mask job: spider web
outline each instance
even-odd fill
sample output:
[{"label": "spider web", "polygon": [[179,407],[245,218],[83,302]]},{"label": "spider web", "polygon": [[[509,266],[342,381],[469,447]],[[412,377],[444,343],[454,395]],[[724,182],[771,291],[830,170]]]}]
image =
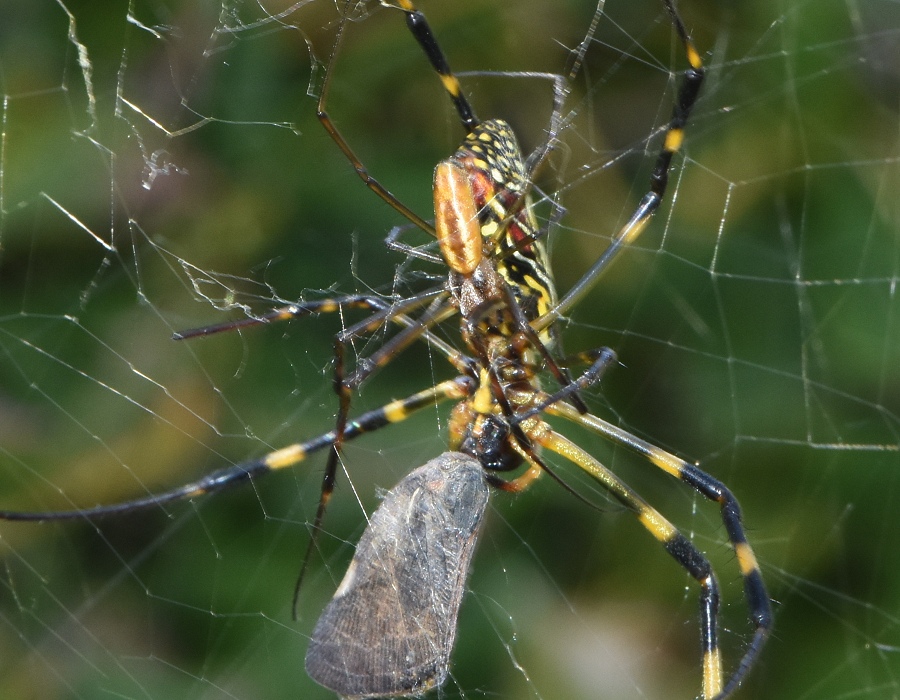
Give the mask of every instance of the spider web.
[{"label": "spider web", "polygon": [[[35,0],[0,7],[0,508],[25,510],[65,509],[144,496],[329,429],[337,406],[330,385],[331,338],[357,318],[324,316],[176,344],[172,332],[267,311],[278,301],[357,291],[403,295],[439,269],[385,250],[383,237],[402,220],[367,190],[315,120],[315,98],[340,15],[332,2],[107,2]],[[739,698],[897,697],[900,693],[898,473],[900,322],[895,290],[900,272],[899,4],[888,0],[722,3],[682,0],[682,9],[710,71],[665,203],[643,238],[616,262],[564,328],[567,351],[611,345],[622,363],[585,397],[595,412],[702,466],[737,494],[776,609],[775,633]],[[318,499],[322,458],[231,492],[100,523],[0,524],[0,698],[329,698],[304,673],[302,661],[315,620],[340,579],[379,492],[446,447],[446,409],[436,409],[348,445],[338,489],[301,595],[299,623],[290,621],[290,593]],[[695,586],[632,519],[562,464],[557,466],[577,489],[602,506],[598,514],[545,479],[517,498],[494,495],[463,608],[450,681],[438,697],[695,698],[701,681]],[[568,290],[626,219],[645,189],[684,60],[659,2],[606,4],[565,108],[564,144],[538,184],[566,210],[549,232],[558,287]],[[367,167],[414,211],[429,216],[431,170],[461,139],[455,116],[397,12],[374,6],[359,9],[336,65],[329,110]],[[528,149],[540,142],[552,109],[548,81],[514,78],[509,71],[562,72],[593,19],[596,2],[421,2],[455,70],[493,72],[463,78],[479,115],[509,118]],[[722,645],[730,669],[750,638],[740,578],[715,508],[619,449],[564,428],[671,518],[713,561],[723,586]],[[363,387],[353,406],[360,412],[453,375],[443,358],[424,347],[412,348]],[[382,343],[378,333],[352,349],[363,356]]]}]

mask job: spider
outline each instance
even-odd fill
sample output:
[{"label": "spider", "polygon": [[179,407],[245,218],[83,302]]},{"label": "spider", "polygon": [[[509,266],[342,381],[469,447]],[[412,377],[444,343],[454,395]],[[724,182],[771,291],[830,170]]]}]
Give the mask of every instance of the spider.
[{"label": "spider", "polygon": [[[450,97],[466,136],[457,150],[434,169],[434,224],[416,215],[370,175],[326,111],[329,85],[353,1],[347,1],[318,102],[318,119],[366,185],[414,225],[435,236],[447,274],[441,285],[406,299],[389,302],[375,295],[353,295],[288,305],[261,316],[180,333],[178,339],[208,335],[237,327],[351,309],[367,309],[371,315],[336,334],[334,346],[334,386],[340,406],[333,431],[270,453],[261,458],[224,468],[166,492],[125,502],[67,511],[39,512],[0,511],[0,519],[23,521],[95,519],[202,496],[296,465],[318,450],[328,453],[313,530],[295,589],[295,601],[334,487],[344,442],[402,420],[441,401],[456,401],[449,420],[449,451],[405,478],[387,497],[379,512],[400,508],[416,523],[431,523],[430,538],[450,537],[451,528],[473,543],[486,504],[486,485],[507,492],[521,492],[543,473],[566,486],[542,456],[552,452],[582,469],[636,518],[698,585],[702,658],[702,699],[724,699],[737,689],[760,653],[771,626],[772,612],[760,570],[745,536],[738,501],[724,484],[687,462],[589,413],[578,393],[597,382],[616,359],[612,350],[603,347],[576,356],[589,367],[574,379],[569,372],[570,359],[557,360],[557,322],[583,298],[617,254],[640,236],[665,196],[671,160],[680,147],[704,77],[704,66],[673,0],[662,0],[688,62],[647,190],[632,215],[591,268],[561,299],[557,296],[530,194],[535,174],[557,143],[566,83],[556,79],[554,112],[546,141],[524,158],[510,125],[499,119],[478,119],[423,14],[410,0],[396,0],[388,6],[399,10]],[[334,640],[335,630],[347,628],[349,605],[379,603],[387,588],[360,583],[363,574],[383,572],[385,565],[374,566],[368,548],[391,538],[394,531],[378,515],[367,529],[350,569],[314,634],[306,666],[314,679],[345,697],[416,695],[443,682],[454,637],[457,607],[472,549],[457,542],[455,579],[445,584],[456,601],[438,614],[428,602],[392,612],[416,626],[438,630],[419,649],[363,650],[357,674],[343,673],[351,664],[348,645]],[[733,671],[725,675],[717,641],[718,583],[706,557],[653,507],[592,455],[550,427],[543,415],[564,418],[632,451],[718,505],[743,578],[753,637]],[[351,397],[360,383],[420,339],[447,359],[457,376],[351,419]],[[348,373],[344,348],[355,339],[375,332],[387,324],[399,325],[398,333]],[[458,315],[464,352],[436,336],[435,326]],[[402,566],[412,566],[401,535],[391,556]],[[430,510],[411,494],[421,493],[422,483],[436,487]],[[467,509],[459,510],[441,488],[466,494]],[[540,374],[551,373],[558,388],[550,392],[541,387]],[[435,507],[447,509],[444,521],[432,520]],[[575,73],[586,49],[582,46],[568,77]]]}]

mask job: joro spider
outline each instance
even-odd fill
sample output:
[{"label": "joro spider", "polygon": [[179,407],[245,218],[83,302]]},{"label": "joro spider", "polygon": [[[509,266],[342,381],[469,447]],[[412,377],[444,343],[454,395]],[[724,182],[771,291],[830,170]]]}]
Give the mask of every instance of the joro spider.
[{"label": "joro spider", "polygon": [[[704,76],[703,63],[672,0],[662,0],[688,61],[647,192],[630,218],[595,263],[562,299],[558,300],[529,190],[536,171],[556,144],[565,85],[556,81],[556,105],[547,140],[525,159],[508,124],[500,119],[478,120],[423,15],[410,0],[396,0],[393,6],[403,12],[409,29],[440,78],[467,135],[454,154],[436,166],[434,180],[435,219],[432,226],[401,203],[367,172],[326,111],[329,84],[349,14],[341,22],[318,102],[318,118],[367,186],[414,224],[435,236],[448,274],[442,285],[396,303],[371,295],[352,295],[286,306],[256,318],[188,331],[177,338],[197,337],[241,326],[359,308],[372,313],[335,336],[334,385],[340,405],[334,430],[253,460],[223,469],[163,493],[116,504],[66,511],[40,512],[0,511],[0,519],[14,521],[85,520],[122,514],[208,494],[299,464],[313,453],[326,449],[328,456],[310,542],[297,583],[298,589],[333,491],[343,442],[407,418],[420,409],[455,399],[449,423],[449,452],[412,474],[440,482],[434,469],[442,469],[471,485],[472,464],[490,486],[509,492],[523,491],[542,473],[562,481],[543,461],[542,451],[552,452],[581,468],[629,511],[699,585],[702,699],[722,699],[736,691],[760,653],[771,625],[771,608],[758,564],[744,534],[738,502],[725,485],[689,463],[589,413],[577,392],[597,382],[616,357],[607,347],[579,355],[590,367],[573,380],[565,363],[554,359],[556,322],[583,298],[617,254],[639,237],[665,196],[672,157],[679,149]],[[754,636],[733,671],[725,675],[717,640],[718,584],[707,558],[651,505],[590,454],[551,428],[542,415],[562,417],[644,457],[648,462],[717,504],[742,576]],[[415,695],[444,681],[455,628],[455,607],[438,620],[446,629],[428,658],[398,660],[370,654],[353,680],[342,680],[320,649],[329,642],[317,631],[306,664],[314,679],[346,697]],[[361,382],[418,339],[426,342],[455,368],[458,376],[351,419],[351,395]],[[345,345],[357,338],[374,332],[389,323],[400,325],[399,332],[349,373],[345,369]],[[434,327],[458,314],[465,353],[433,334]],[[542,389],[538,375],[550,371],[560,387],[551,393]],[[387,498],[402,501],[413,483],[411,474]],[[354,587],[359,572],[351,568],[335,599]],[[476,504],[466,532],[473,537],[484,508]],[[408,625],[427,610],[403,610]],[[365,672],[368,666],[388,667],[387,676]],[[458,558],[464,583],[469,551]],[[362,541],[383,535],[372,524]],[[417,518],[428,516],[411,507]]]}]

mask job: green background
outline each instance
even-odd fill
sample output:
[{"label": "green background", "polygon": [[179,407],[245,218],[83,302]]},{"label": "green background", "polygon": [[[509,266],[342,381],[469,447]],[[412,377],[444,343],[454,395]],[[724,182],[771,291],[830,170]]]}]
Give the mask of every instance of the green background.
[{"label": "green background", "polygon": [[[266,311],[278,299],[370,290],[405,295],[441,269],[388,253],[382,239],[403,219],[365,188],[315,119],[315,98],[340,16],[333,2],[265,4],[269,20],[255,3],[38,1],[0,6],[0,508],[53,509],[113,502],[154,492],[330,429],[336,405],[330,382],[331,336],[358,316],[314,318],[179,344],[171,332]],[[622,362],[585,398],[596,412],[722,478],[738,497],[776,609],[775,633],[738,698],[891,698],[900,694],[900,572],[898,549],[900,311],[896,299],[900,171],[898,5],[880,0],[734,3],[682,0],[682,10],[710,70],[666,203],[638,245],[622,256],[564,329],[567,351],[610,345]],[[302,670],[308,634],[341,575],[379,492],[446,447],[446,408],[348,444],[338,488],[300,600],[300,622],[290,621],[290,597],[317,500],[323,458],[228,493],[100,524],[0,524],[0,698],[329,698]],[[564,477],[601,508],[591,510],[545,478],[522,496],[495,495],[474,565],[446,697],[691,698],[700,692],[696,587],[627,514],[563,464]],[[570,119],[561,148],[537,185],[567,209],[549,235],[557,284],[564,292],[594,260],[643,194],[673,98],[673,76],[685,63],[659,2],[609,2],[566,105]],[[398,12],[372,5],[350,25],[332,77],[329,111],[369,170],[412,209],[429,218],[431,170],[462,138],[454,114]],[[552,107],[548,81],[496,74],[503,71],[565,71],[568,53],[587,34],[595,4],[577,1],[423,2],[422,6],[456,71],[494,71],[462,80],[479,116],[510,119],[527,150],[539,144]],[[722,642],[727,668],[733,668],[750,636],[739,575],[714,507],[637,459],[571,427],[558,426],[623,476],[710,555],[723,587]],[[353,406],[364,411],[453,375],[445,361],[424,347],[413,348],[365,385]],[[379,334],[354,344],[351,359],[379,347]]]}]

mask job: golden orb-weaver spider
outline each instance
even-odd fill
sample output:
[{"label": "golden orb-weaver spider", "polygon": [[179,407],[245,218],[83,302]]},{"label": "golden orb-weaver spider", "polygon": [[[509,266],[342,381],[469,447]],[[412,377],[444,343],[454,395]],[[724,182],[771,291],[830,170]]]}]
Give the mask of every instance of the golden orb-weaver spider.
[{"label": "golden orb-weaver spider", "polygon": [[[352,308],[370,309],[371,316],[341,332],[335,339],[335,387],[340,403],[336,428],[319,437],[278,450],[259,459],[222,470],[165,493],[117,504],[64,512],[0,512],[1,519],[30,521],[98,518],[203,495],[297,464],[317,450],[330,451],[313,529],[318,533],[334,486],[343,442],[406,418],[415,411],[449,399],[456,400],[449,426],[451,452],[437,459],[437,467],[478,465],[487,484],[512,493],[525,488],[544,471],[557,478],[543,461],[542,451],[555,453],[581,468],[636,516],[644,527],[699,584],[704,698],[724,698],[736,689],[761,650],[771,623],[771,611],[758,566],[745,538],[737,500],[723,484],[686,462],[587,412],[577,391],[598,381],[615,356],[608,348],[582,354],[590,368],[574,380],[555,356],[555,323],[587,293],[618,253],[641,234],[665,195],[671,158],[680,149],[685,127],[703,80],[703,64],[672,1],[662,0],[689,61],[648,190],[628,222],[593,266],[561,299],[557,298],[540,229],[533,214],[530,192],[535,172],[554,147],[560,125],[552,123],[547,141],[525,159],[509,126],[499,119],[478,120],[422,14],[409,0],[396,0],[409,27],[450,95],[467,136],[454,154],[437,165],[434,184],[435,218],[433,226],[403,205],[367,172],[326,112],[328,87],[344,28],[342,23],[319,101],[319,119],[369,188],[419,227],[435,234],[449,274],[442,285],[400,302],[387,302],[375,295],[357,295],[290,305],[245,323],[266,322]],[[722,507],[722,518],[743,576],[755,636],[734,671],[725,679],[717,641],[718,588],[711,567],[701,552],[645,501],[591,455],[549,427],[542,414],[565,418],[632,450]],[[372,651],[361,660],[362,671],[346,682],[341,674],[345,645],[335,645],[338,661],[319,662],[325,654],[311,650],[307,665],[315,679],[347,697],[414,694],[440,684],[446,674],[455,621],[454,605],[437,616],[443,631],[432,644],[432,657],[409,660],[409,650],[388,657]],[[351,420],[351,397],[356,386],[418,339],[447,357],[458,376]],[[345,346],[355,338],[375,331],[390,322],[402,330],[351,372],[345,371]],[[459,314],[465,353],[433,334],[433,327]],[[336,600],[347,600],[347,590],[358,590],[363,561],[342,585]],[[550,393],[542,389],[538,376],[546,370],[554,374],[560,389]],[[484,508],[477,504],[463,531],[473,538]],[[429,602],[399,610],[418,623],[417,613],[434,612]],[[183,339],[241,325],[231,323],[180,334]],[[403,504],[410,476],[391,494]],[[328,630],[313,635],[314,650],[328,642]],[[383,682],[365,669],[379,665],[388,669]],[[463,582],[470,550],[461,553],[458,565]],[[524,472],[508,480],[499,474],[525,466]],[[346,612],[337,611],[331,628],[346,620]],[[376,589],[362,589],[370,602]],[[463,584],[450,586],[455,596]],[[464,483],[458,474],[450,484]],[[382,534],[374,524],[368,533]]]}]

